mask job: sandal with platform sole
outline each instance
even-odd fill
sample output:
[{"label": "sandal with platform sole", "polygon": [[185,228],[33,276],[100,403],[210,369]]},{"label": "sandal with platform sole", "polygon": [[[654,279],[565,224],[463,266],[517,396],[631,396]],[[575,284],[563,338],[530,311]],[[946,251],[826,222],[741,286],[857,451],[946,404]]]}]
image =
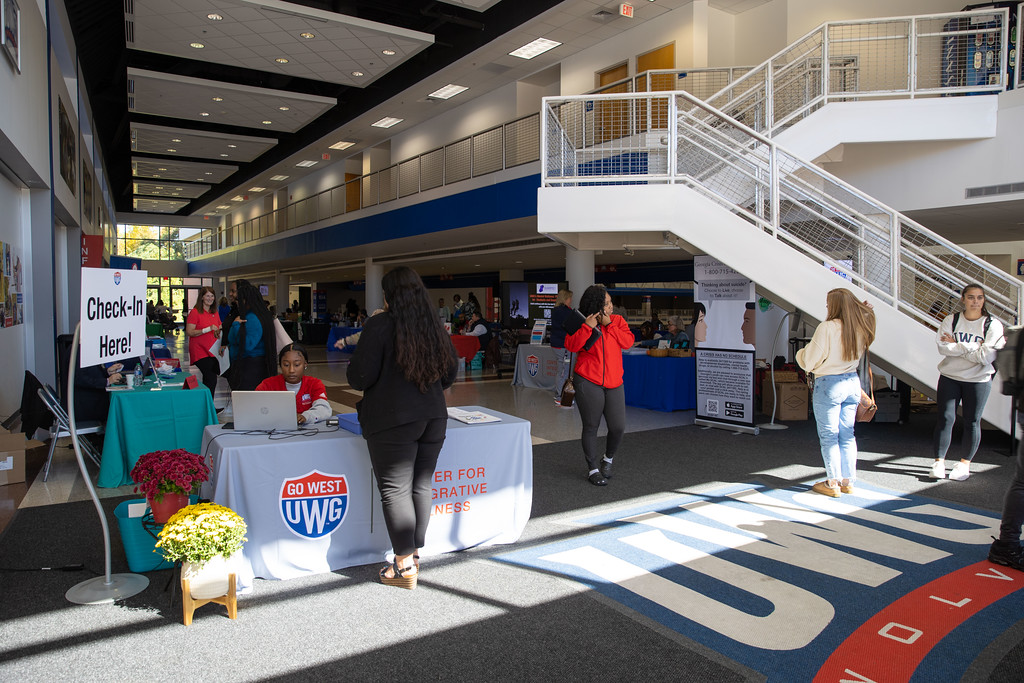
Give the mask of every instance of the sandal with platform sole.
[{"label": "sandal with platform sole", "polygon": [[[380,571],[379,576],[381,583],[385,585],[409,589],[415,589],[417,585],[418,575],[418,571],[413,571],[416,569],[415,565],[409,567],[401,568],[397,565],[397,561],[393,561],[390,567],[393,571],[394,576],[388,577],[386,573],[390,566],[383,567]],[[410,572],[415,572],[408,575]]]}]

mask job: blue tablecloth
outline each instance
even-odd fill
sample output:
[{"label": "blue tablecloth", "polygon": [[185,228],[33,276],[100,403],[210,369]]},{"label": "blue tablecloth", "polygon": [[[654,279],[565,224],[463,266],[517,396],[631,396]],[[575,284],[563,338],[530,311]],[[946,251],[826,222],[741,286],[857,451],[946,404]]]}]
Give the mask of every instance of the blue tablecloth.
[{"label": "blue tablecloth", "polygon": [[[361,331],[362,327],[351,327],[337,326],[330,329],[327,342],[327,351],[339,351],[335,347],[335,343],[339,340]],[[354,350],[355,346],[346,346],[343,350],[350,352]]]},{"label": "blue tablecloth", "polygon": [[696,408],[695,361],[694,357],[652,357],[645,355],[623,354],[625,403],[628,405],[667,412],[678,410],[692,410]]},{"label": "blue tablecloth", "polygon": [[149,382],[142,388],[113,391],[110,395],[110,407],[106,427],[99,476],[96,484],[101,487],[116,487],[131,483],[129,473],[140,456],[151,451],[183,448],[193,453],[199,453],[202,444],[204,427],[218,422],[210,392],[201,384],[194,390],[181,390],[181,379],[176,378],[174,387],[167,385],[161,390],[153,391]]}]

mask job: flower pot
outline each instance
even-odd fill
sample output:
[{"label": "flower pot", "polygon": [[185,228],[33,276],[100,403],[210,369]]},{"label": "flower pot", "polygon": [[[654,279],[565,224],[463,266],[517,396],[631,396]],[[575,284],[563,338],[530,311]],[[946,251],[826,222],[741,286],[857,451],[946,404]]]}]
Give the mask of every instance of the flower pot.
[{"label": "flower pot", "polygon": [[176,512],[189,505],[189,497],[187,493],[164,493],[161,501],[157,502],[154,498],[146,498],[153,514],[154,522],[158,524],[165,524]]},{"label": "flower pot", "polygon": [[181,575],[182,582],[188,581],[191,597],[197,600],[207,600],[227,595],[229,588],[229,575],[234,572],[237,576],[240,553],[235,553],[229,557],[218,555],[204,563],[194,563],[186,560],[182,562]]}]

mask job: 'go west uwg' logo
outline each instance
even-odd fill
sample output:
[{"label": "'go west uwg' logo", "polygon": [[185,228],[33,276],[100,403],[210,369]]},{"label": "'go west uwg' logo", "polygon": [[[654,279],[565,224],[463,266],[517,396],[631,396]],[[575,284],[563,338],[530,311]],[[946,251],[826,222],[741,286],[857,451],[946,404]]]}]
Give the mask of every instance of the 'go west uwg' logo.
[{"label": "'go west uwg' logo", "polygon": [[303,476],[284,480],[280,496],[282,516],[287,526],[296,534],[305,538],[318,538],[332,534],[341,524],[347,511],[348,495],[347,481],[345,475],[330,475],[315,470]]}]

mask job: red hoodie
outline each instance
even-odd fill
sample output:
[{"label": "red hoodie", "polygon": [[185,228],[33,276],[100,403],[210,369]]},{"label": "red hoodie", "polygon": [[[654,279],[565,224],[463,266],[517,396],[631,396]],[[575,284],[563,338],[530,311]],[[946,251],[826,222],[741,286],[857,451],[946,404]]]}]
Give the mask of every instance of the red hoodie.
[{"label": "red hoodie", "polygon": [[623,317],[612,314],[608,326],[600,326],[601,338],[587,351],[582,350],[592,333],[592,328],[584,324],[575,334],[565,336],[565,348],[577,354],[575,372],[592,383],[611,389],[620,386],[623,380],[622,350],[631,347],[635,342],[634,336]]}]

